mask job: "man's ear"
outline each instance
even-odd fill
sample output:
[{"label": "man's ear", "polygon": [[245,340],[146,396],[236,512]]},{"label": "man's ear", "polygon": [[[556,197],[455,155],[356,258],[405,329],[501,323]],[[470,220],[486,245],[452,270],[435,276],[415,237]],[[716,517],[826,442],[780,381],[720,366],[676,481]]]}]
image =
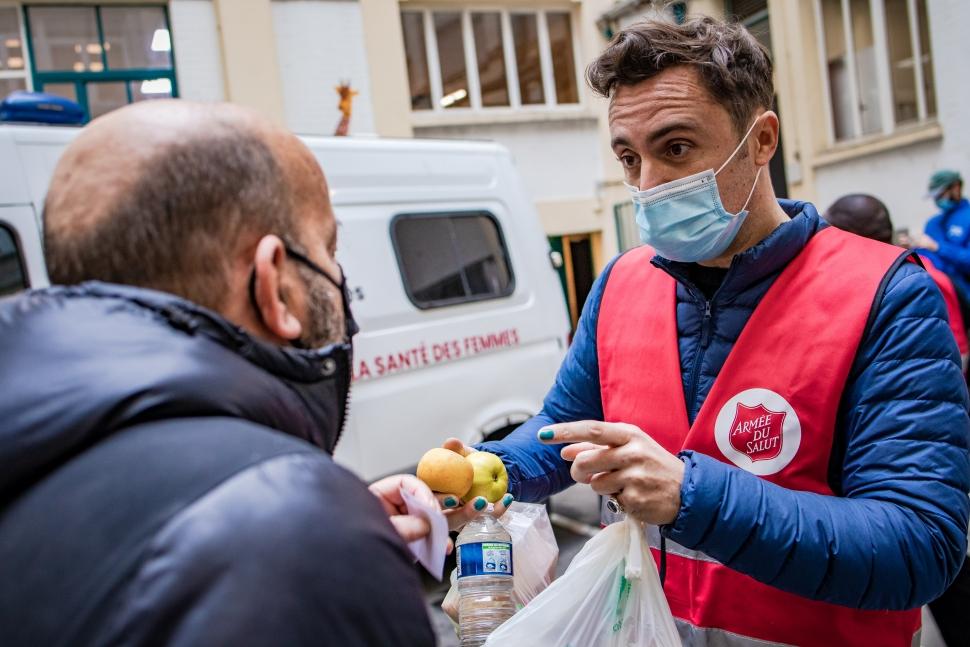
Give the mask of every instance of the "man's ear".
[{"label": "man's ear", "polygon": [[257,245],[254,257],[255,277],[254,293],[255,303],[263,323],[273,335],[286,340],[298,339],[302,332],[302,325],[284,299],[289,290],[283,271],[286,260],[286,252],[284,244],[281,239],[274,235],[267,235],[262,238]]},{"label": "man's ear", "polygon": [[769,110],[762,114],[759,118],[761,122],[752,133],[754,139],[756,144],[754,155],[756,165],[763,166],[769,163],[777,148],[779,136],[779,122],[777,114]]}]

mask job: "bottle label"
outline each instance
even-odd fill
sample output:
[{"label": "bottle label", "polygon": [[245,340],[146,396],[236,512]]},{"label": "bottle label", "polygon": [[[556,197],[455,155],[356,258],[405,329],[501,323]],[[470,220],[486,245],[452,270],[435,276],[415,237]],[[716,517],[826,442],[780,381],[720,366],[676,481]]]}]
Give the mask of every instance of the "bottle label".
[{"label": "bottle label", "polygon": [[457,578],[481,575],[513,575],[512,544],[508,542],[483,542],[459,545],[457,558],[458,566]]}]

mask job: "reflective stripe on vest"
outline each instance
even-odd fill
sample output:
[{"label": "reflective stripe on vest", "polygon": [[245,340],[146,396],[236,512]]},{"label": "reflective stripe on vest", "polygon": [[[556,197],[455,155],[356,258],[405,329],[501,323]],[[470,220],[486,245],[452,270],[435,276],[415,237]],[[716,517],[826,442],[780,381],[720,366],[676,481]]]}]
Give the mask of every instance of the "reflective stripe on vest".
[{"label": "reflective stripe on vest", "polygon": [[[827,478],[839,403],[877,292],[885,275],[905,251],[829,227],[817,233],[775,281],[749,319],[722,368],[692,427],[688,424],[678,345],[675,279],[650,263],[654,251],[638,247],[616,261],[603,294],[597,326],[597,346],[604,419],[638,425],[672,453],[688,448],[737,466],[788,489],[832,495]],[[698,644],[754,644],[759,641],[810,646],[861,644],[909,647],[920,621],[919,610],[900,612],[858,610],[812,600],[773,587],[677,545],[667,558],[666,595],[674,616],[694,628],[698,640],[713,628],[720,642]]]}]

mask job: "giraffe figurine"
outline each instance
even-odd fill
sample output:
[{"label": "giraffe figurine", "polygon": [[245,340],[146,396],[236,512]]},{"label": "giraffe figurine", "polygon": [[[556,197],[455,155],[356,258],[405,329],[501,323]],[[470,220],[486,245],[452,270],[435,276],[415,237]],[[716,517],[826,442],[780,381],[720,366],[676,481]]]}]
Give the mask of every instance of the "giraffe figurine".
[{"label": "giraffe figurine", "polygon": [[349,128],[352,111],[352,106],[353,98],[360,93],[351,88],[350,80],[340,82],[340,84],[334,88],[340,97],[338,108],[342,116],[334,132],[334,136],[347,136],[349,133]]}]

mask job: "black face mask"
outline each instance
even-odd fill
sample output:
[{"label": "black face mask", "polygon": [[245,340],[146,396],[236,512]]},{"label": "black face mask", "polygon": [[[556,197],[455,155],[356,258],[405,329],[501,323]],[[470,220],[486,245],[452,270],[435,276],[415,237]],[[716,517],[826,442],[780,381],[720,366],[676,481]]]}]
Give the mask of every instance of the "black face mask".
[{"label": "black face mask", "polygon": [[[334,285],[340,291],[345,322],[344,337],[342,341],[317,349],[308,349],[300,342],[291,342],[294,347],[288,351],[299,355],[316,367],[317,378],[306,381],[290,379],[285,380],[301,397],[316,423],[317,431],[311,441],[329,453],[333,453],[345,425],[348,410],[352,375],[353,348],[352,338],[360,330],[350,310],[350,294],[345,275],[341,267],[341,282],[337,281],[318,265],[304,255],[285,245],[285,250],[288,257],[302,264]],[[255,268],[249,280],[249,295],[254,308],[260,313],[255,297]]]},{"label": "black face mask", "polygon": [[352,343],[340,343],[313,350],[290,349],[290,352],[304,355],[311,363],[316,364],[320,376],[318,380],[304,382],[292,379],[284,379],[300,397],[315,422],[316,429],[309,441],[332,455],[343,432],[349,408],[352,370]]}]

